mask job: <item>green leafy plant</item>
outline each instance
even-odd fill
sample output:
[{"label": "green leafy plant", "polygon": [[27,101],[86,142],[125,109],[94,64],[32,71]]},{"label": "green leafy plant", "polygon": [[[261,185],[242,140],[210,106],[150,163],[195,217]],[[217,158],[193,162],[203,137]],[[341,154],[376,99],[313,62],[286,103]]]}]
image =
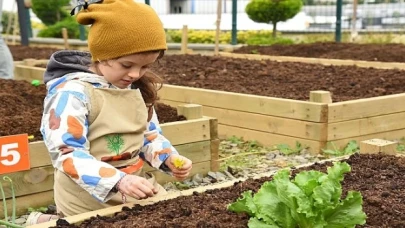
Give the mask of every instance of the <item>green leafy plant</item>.
[{"label": "green leafy plant", "polygon": [[0,33],[4,33],[9,32],[11,34],[13,33],[14,29],[18,29],[16,28],[14,28],[14,23],[11,23],[10,25],[10,31],[6,31],[9,23],[11,22],[8,21],[12,18],[16,19],[15,14],[17,14],[9,11],[4,11],[3,9],[1,17],[1,23],[3,30],[2,32],[0,29]]},{"label": "green leafy plant", "polygon": [[276,37],[277,27],[277,22],[285,21],[295,16],[301,9],[303,4],[301,0],[251,0],[246,6],[245,11],[250,19],[256,22],[261,23],[267,23],[271,22],[273,25],[273,32],[272,34],[274,38]]},{"label": "green leafy plant", "polygon": [[36,208],[30,207],[27,209],[29,213],[34,212],[40,212],[45,213],[49,210],[48,209],[47,207],[42,207]]},{"label": "green leafy plant", "polygon": [[359,149],[359,147],[356,141],[355,140],[351,140],[343,150],[341,150],[338,148],[336,146],[332,141],[330,144],[333,149],[322,149],[323,153],[334,156],[341,156],[348,155],[356,153]]},{"label": "green leafy plant", "polygon": [[397,151],[400,152],[404,152],[405,150],[405,145],[403,144],[398,144],[396,148]]},{"label": "green leafy plant", "polygon": [[12,179],[7,176],[5,176],[4,175],[3,180],[6,181],[10,182],[11,191],[12,199],[12,219],[10,223],[8,220],[8,215],[7,210],[8,212],[5,194],[2,184],[0,180],[0,191],[2,195],[3,206],[4,210],[4,220],[0,220],[0,225],[4,225],[7,227],[17,228],[21,228],[23,227],[15,224],[16,210],[16,206],[15,191]]},{"label": "green leafy plant", "polygon": [[41,0],[32,0],[32,9],[35,14],[45,25],[52,25],[64,19],[65,18],[69,17],[69,15],[67,11],[63,9],[63,7],[68,5],[70,1],[71,0],[45,0],[47,1]]},{"label": "green leafy plant", "polygon": [[[190,29],[187,34],[188,38],[188,43],[208,43],[215,44],[216,30],[196,30]],[[264,37],[268,38],[272,36],[272,31],[260,30],[249,30],[247,31],[238,31],[237,38],[237,42],[241,44],[245,44],[250,40],[254,40],[249,42],[254,42],[255,39],[259,40]],[[171,29],[166,31],[167,37],[167,41],[170,42],[180,43],[182,38],[182,30],[173,30]],[[219,42],[222,44],[227,44],[231,43],[232,35],[231,31],[221,31],[219,35]],[[259,44],[265,44],[261,40]]]},{"label": "green leafy plant", "polygon": [[297,141],[295,147],[296,148],[292,148],[287,144],[279,144],[275,146],[275,149],[279,150],[280,152],[281,153],[285,155],[299,154],[302,151],[303,147],[301,143]]},{"label": "green leafy plant", "polygon": [[234,144],[238,145],[242,144],[244,140],[243,139],[242,137],[232,136],[228,138],[228,142],[229,141]]},{"label": "green leafy plant", "polygon": [[397,152],[403,153],[404,151],[405,153],[405,138],[401,138],[399,142],[398,143],[397,147],[396,148]]},{"label": "green leafy plant", "polygon": [[[66,28],[68,35],[69,38],[79,38],[80,36],[79,24],[75,21],[74,17],[68,17],[63,20],[56,23],[46,28],[39,31],[38,36],[39,37],[47,37],[62,38],[62,28]],[[86,26],[85,29],[85,36],[87,36],[88,30]]]},{"label": "green leafy plant", "polygon": [[248,38],[249,39],[245,42],[249,45],[272,45],[276,44],[285,45],[289,45],[294,44],[294,41],[292,39],[280,37],[275,37],[255,36],[254,37]]},{"label": "green leafy plant", "polygon": [[305,228],[342,227],[349,228],[354,227],[359,224],[365,224],[366,220],[366,215],[363,211],[362,204],[362,196],[360,192],[353,191],[349,191],[345,199],[341,199],[342,193],[342,189],[341,182],[344,177],[344,173],[350,172],[351,168],[346,162],[335,162],[333,166],[327,169],[327,174],[317,171],[303,171],[297,174],[293,180],[290,180],[290,174],[288,169],[278,171],[274,176],[273,180],[264,183],[256,194],[252,195],[252,191],[247,191],[242,193],[242,197],[232,204],[228,205],[228,210],[239,213],[246,213],[251,217],[247,225],[251,228],[260,228],[264,227],[275,228]]}]

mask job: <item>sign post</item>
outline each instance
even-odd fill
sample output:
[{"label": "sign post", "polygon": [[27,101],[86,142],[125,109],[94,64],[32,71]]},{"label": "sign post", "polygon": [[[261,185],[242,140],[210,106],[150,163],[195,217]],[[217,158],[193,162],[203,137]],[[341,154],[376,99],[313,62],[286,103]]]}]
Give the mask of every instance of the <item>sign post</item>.
[{"label": "sign post", "polygon": [[27,134],[18,134],[20,135],[15,135],[0,137],[0,174],[11,173],[30,169],[29,147],[28,136]]}]

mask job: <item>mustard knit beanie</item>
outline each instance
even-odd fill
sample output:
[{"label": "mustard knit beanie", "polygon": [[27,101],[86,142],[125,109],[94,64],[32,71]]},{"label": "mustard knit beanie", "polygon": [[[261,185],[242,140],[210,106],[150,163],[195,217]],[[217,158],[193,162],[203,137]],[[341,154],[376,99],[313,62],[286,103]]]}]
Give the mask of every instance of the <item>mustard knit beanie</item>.
[{"label": "mustard knit beanie", "polygon": [[141,3],[137,3],[133,0],[105,0],[98,3],[88,4],[87,8],[79,12],[77,16],[77,20],[80,24],[87,25],[91,25],[88,36],[88,45],[93,61],[99,61],[111,59],[127,55],[148,51],[165,50],[167,49],[165,32],[162,23],[154,10],[146,4]]}]

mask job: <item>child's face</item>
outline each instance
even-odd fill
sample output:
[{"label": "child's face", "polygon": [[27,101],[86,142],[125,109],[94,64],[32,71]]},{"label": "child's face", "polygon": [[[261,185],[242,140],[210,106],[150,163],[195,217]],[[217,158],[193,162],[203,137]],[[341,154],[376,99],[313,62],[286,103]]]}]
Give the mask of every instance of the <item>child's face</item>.
[{"label": "child's face", "polygon": [[99,69],[106,80],[110,83],[119,88],[123,89],[128,87],[132,82],[136,81],[142,77],[145,73],[149,66],[155,62],[159,56],[159,52],[150,52],[148,53],[144,53],[134,54],[118,58],[119,59],[109,61],[99,64]]}]

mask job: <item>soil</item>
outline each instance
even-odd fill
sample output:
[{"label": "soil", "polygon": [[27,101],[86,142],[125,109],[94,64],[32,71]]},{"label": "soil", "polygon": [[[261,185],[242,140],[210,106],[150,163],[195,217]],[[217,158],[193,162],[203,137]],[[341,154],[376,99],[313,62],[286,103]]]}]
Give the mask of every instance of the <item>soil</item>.
[{"label": "soil", "polygon": [[[174,227],[178,228],[185,227],[247,227],[248,216],[244,214],[237,214],[226,210],[227,205],[239,198],[241,193],[247,190],[257,191],[262,183],[272,179],[270,177],[236,183],[231,187],[220,189],[210,190],[204,193],[195,193],[190,196],[183,196],[176,199],[162,201],[153,205],[143,206],[136,205],[131,208],[126,207],[112,217],[97,216],[86,220],[78,226],[69,224],[63,219],[57,220],[57,227],[63,228],[72,227],[88,227],[101,228],[106,227],[110,228],[119,227],[160,227],[165,228]],[[405,227],[405,203],[405,179],[403,175],[405,168],[405,158],[381,155],[361,155],[355,154],[346,161],[352,166],[352,171],[346,175],[342,184],[343,188],[343,198],[351,190],[360,191],[363,197],[363,208],[368,218],[365,225],[356,227],[389,228],[400,228]],[[328,162],[324,164],[316,164],[304,170],[310,169],[326,171],[326,167],[333,165]],[[305,169],[296,169],[293,174]]]},{"label": "soil", "polygon": [[333,102],[395,94],[405,92],[405,71],[393,69],[389,70],[369,68],[362,68],[354,66],[328,66],[317,64],[310,64],[294,62],[286,62],[264,61],[197,55],[167,55],[152,67],[153,71],[160,75],[168,84],[240,93],[301,100],[309,100],[309,92],[315,90],[324,90],[331,91]]},{"label": "soil", "polygon": [[[42,140],[42,136],[39,129],[43,110],[43,101],[46,94],[46,89],[45,85],[40,85],[36,87],[25,81],[0,79],[0,136],[4,136],[27,133],[28,135],[32,135],[35,137],[30,141],[35,141]],[[185,116],[178,116],[176,108],[160,103],[156,103],[156,112],[160,123],[164,123],[185,120]]]},{"label": "soil", "polygon": [[[294,62],[286,62],[264,61],[195,55],[167,55],[151,68],[162,77],[167,84],[233,92],[299,100],[309,100],[309,92],[315,90],[325,90],[330,91],[334,102],[396,94],[405,92],[405,71],[393,69],[389,70],[369,68],[362,68],[354,66],[326,66],[318,64],[310,64]],[[375,45],[369,46],[357,44],[322,43],[310,45],[321,50],[336,50],[332,53],[345,53],[344,45],[348,46],[352,45],[363,52],[370,51],[371,55],[385,55],[389,57],[397,56],[405,59],[400,50],[405,50],[401,45],[392,44],[388,45]],[[40,56],[38,51],[31,51],[27,49],[24,53],[31,57],[45,58],[47,56]],[[300,45],[278,47],[281,50],[297,47]],[[308,53],[316,52],[316,48],[308,48]],[[350,56],[356,55],[349,50]],[[358,56],[368,56],[363,53]],[[383,47],[390,51],[385,52]],[[306,53],[301,50],[297,52]],[[377,52],[377,48],[382,49]],[[270,46],[274,48],[279,46]]]},{"label": "soil", "polygon": [[25,59],[31,58],[36,59],[49,59],[52,54],[61,49],[42,47],[30,47],[19,45],[8,45],[9,48],[12,54],[14,62],[15,61],[21,61]]},{"label": "soil", "polygon": [[245,46],[234,51],[234,53],[259,54],[265,55],[282,56],[313,57],[311,58],[343,59],[371,61],[390,62],[405,62],[405,57],[403,54],[405,51],[405,45],[401,44],[368,44],[346,43],[324,42],[320,42],[318,43],[305,44],[285,45],[257,46]]},{"label": "soil", "polygon": [[178,115],[177,110],[177,109],[171,106],[161,103],[157,103],[155,106],[155,108],[160,125],[161,124],[171,122],[186,120],[186,118],[182,115]]}]

